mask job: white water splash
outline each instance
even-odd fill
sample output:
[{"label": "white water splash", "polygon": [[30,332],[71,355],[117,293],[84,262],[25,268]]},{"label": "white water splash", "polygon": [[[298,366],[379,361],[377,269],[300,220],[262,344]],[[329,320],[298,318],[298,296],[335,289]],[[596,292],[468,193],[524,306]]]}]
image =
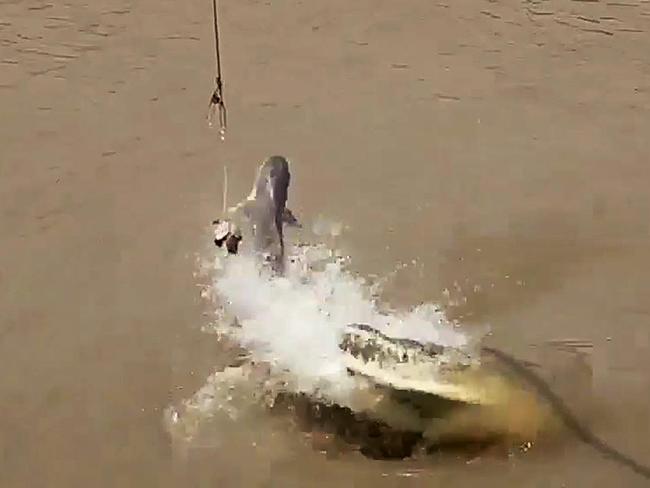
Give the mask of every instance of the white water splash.
[{"label": "white water splash", "polygon": [[212,258],[200,260],[196,276],[209,279],[209,285],[203,289],[202,296],[215,304],[212,325],[203,330],[229,337],[247,349],[256,364],[262,363],[270,374],[258,374],[257,367],[231,368],[211,374],[202,388],[176,408],[172,406],[166,411],[166,425],[174,437],[195,442],[203,421],[219,417],[227,425],[234,420],[258,417],[260,404],[274,399],[273,391],[289,390],[303,393],[359,411],[370,410],[380,397],[373,393],[369,383],[347,373],[344,352],[338,347],[347,325],[355,323],[367,324],[392,337],[406,338],[472,351],[474,339],[453,326],[435,304],[429,303],[405,311],[384,311],[376,300],[384,279],[371,283],[348,270],[348,261],[324,245],[303,245],[290,249],[285,272],[282,277],[274,276],[253,257],[244,253],[233,256],[218,250]]},{"label": "white water splash", "polygon": [[323,395],[333,401],[341,402],[347,398],[356,384],[347,373],[339,344],[347,324],[356,323],[368,324],[393,337],[405,337],[446,346],[459,347],[467,346],[470,342],[468,337],[450,324],[434,304],[424,304],[409,311],[389,313],[380,311],[375,299],[377,292],[376,287],[349,271],[346,261],[324,246],[302,246],[292,250],[286,272],[283,277],[272,277],[269,271],[260,268],[255,259],[245,255],[217,257],[214,263],[215,275],[212,287],[214,295],[237,320],[240,327],[231,328],[232,335],[257,359],[269,362],[276,371],[289,371],[295,380],[295,388],[306,393]]}]

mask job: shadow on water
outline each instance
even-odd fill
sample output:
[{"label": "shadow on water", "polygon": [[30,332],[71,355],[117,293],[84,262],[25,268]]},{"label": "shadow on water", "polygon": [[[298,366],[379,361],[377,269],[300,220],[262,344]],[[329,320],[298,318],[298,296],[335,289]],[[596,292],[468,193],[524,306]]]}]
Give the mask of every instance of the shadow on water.
[{"label": "shadow on water", "polygon": [[[540,437],[550,418],[546,408],[539,408],[534,396],[506,381],[495,382],[493,372],[483,376],[493,394],[487,395],[491,400],[489,405],[477,405],[447,399],[429,394],[377,386],[373,390],[374,405],[368,413],[329,403],[320,402],[306,395],[283,392],[275,397],[271,411],[290,419],[297,430],[317,439],[316,449],[330,453],[355,449],[371,459],[401,459],[435,453],[443,454],[452,452],[473,457],[484,451],[507,454],[510,450]],[[471,373],[465,380],[468,388],[474,378]],[[499,397],[497,404],[491,402]]]},{"label": "shadow on water", "polygon": [[488,347],[482,347],[483,351],[494,356],[503,363],[513,372],[519,376],[528,384],[533,387],[542,399],[549,404],[553,412],[562,422],[568,430],[584,443],[590,446],[607,458],[630,469],[639,475],[650,480],[650,466],[645,465],[625,454],[598,437],[584,424],[578,418],[560,397],[556,394],[548,383],[519,360],[499,349]]},{"label": "shadow on water", "polygon": [[[428,451],[450,448],[458,448],[460,444],[457,438],[442,438],[434,444],[428,444],[423,432],[415,430],[403,430],[392,427],[383,422],[339,405],[316,402],[305,395],[285,394],[278,396],[272,410],[274,414],[290,414],[298,430],[315,437],[314,447],[329,454],[351,450],[357,450],[370,459],[397,460],[411,457],[422,446]],[[460,404],[436,397],[435,402],[435,413],[430,408],[426,415],[442,419],[454,409],[466,408]],[[463,451],[470,452],[500,440],[493,436],[489,438],[473,439],[465,438],[462,444]],[[394,392],[392,400],[404,404],[411,403],[415,395],[403,392]],[[424,412],[417,412],[416,406],[413,410],[413,415],[419,415]]]},{"label": "shadow on water", "polygon": [[[503,234],[473,235],[472,230],[462,227],[456,231],[439,267],[440,283],[449,290],[449,304],[446,311],[450,319],[471,323],[493,320],[512,311],[531,305],[541,297],[560,288],[569,277],[580,272],[580,268],[591,262],[618,256],[623,249],[613,239],[607,240],[608,228],[591,228],[583,222],[580,226],[567,215],[560,212],[545,212],[511,221]],[[581,420],[549,383],[525,362],[500,349],[483,346],[482,353],[493,357],[531,389],[551,410],[553,415],[578,439],[612,461],[628,468],[646,479],[650,479],[650,467],[628,456],[595,435]]]},{"label": "shadow on water", "polygon": [[[313,444],[316,449],[330,452],[357,449],[365,456],[374,459],[403,459],[413,456],[417,451],[428,454],[451,452],[463,454],[472,457],[484,452],[507,452],[525,442],[525,436],[492,426],[489,420],[483,425],[479,424],[484,420],[480,415],[481,406],[467,405],[439,398],[425,400],[412,392],[397,391],[390,394],[396,403],[409,404],[416,416],[450,423],[451,428],[434,440],[423,432],[395,429],[382,422],[334,404],[326,404],[315,402],[305,395],[283,394],[278,396],[272,410],[273,414],[291,414],[299,431],[319,436],[320,442]],[[579,440],[589,446],[608,459],[631,470],[643,478],[650,479],[650,467],[628,456],[598,437],[586,426],[546,381],[533,371],[526,363],[499,349],[483,346],[483,352],[494,357],[536,394],[541,401],[548,405],[553,416],[560,420],[564,427]],[[479,421],[459,430],[453,421],[466,414]]]}]

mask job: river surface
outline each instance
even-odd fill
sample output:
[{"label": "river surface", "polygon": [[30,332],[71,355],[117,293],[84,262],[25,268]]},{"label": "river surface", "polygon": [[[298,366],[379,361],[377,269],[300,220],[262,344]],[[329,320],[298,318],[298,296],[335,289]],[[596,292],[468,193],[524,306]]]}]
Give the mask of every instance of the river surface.
[{"label": "river surface", "polygon": [[[220,212],[223,166],[228,165],[230,196],[247,194],[258,162],[271,154],[282,153],[292,160],[291,207],[308,227],[319,218],[342,223],[343,231],[331,244],[349,254],[354,274],[384,276],[405,264],[387,283],[382,298],[396,307],[445,302],[463,328],[491,326],[490,344],[529,362],[594,435],[640,463],[650,464],[650,219],[650,3],[646,1],[404,1],[221,1],[222,53],[229,127],[224,143],[204,121],[215,73],[210,2],[0,0],[0,466],[0,487],[322,487],[517,486],[648,486],[650,480],[584,443],[569,429],[552,442],[509,454],[449,452],[403,461],[372,461],[353,451],[325,455],[316,443],[264,416],[215,432],[214,441],[181,453],[164,427],[163,412],[173,402],[192,395],[223,362],[221,345],[201,328],[215,319],[197,287],[197,259],[213,256],[208,225]],[[579,341],[581,347],[566,348],[567,341]]]}]

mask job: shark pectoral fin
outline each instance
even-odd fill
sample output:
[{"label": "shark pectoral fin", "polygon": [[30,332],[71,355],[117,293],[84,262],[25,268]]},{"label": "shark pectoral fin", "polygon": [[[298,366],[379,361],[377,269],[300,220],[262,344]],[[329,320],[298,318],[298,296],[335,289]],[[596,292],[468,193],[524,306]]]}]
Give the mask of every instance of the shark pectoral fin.
[{"label": "shark pectoral fin", "polygon": [[283,223],[290,226],[295,227],[302,227],[302,226],[293,214],[291,210],[289,208],[285,207],[283,212],[282,219]]}]

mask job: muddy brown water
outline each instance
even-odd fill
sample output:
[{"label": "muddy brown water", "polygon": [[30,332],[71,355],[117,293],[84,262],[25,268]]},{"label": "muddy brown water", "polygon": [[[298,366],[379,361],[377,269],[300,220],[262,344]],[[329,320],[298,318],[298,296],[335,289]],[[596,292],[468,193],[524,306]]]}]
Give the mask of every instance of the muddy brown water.
[{"label": "muddy brown water", "polygon": [[[0,1],[0,362],[0,487],[148,486],[298,487],[307,486],[503,486],[647,486],[649,481],[601,455],[568,432],[550,444],[512,455],[447,453],[401,462],[371,461],[356,453],[324,455],[310,442],[264,418],[220,432],[213,442],[179,455],[162,425],[162,411],[173,399],[191,395],[219,363],[219,347],[199,329],[208,319],[193,276],[195,254],[210,252],[206,227],[220,206],[222,164],[229,164],[231,195],[247,191],[257,162],[272,153],[283,153],[294,162],[291,202],[296,213],[309,221],[322,214],[349,227],[336,243],[351,255],[356,269],[365,274],[387,274],[399,263],[418,262],[394,276],[385,297],[397,306],[448,299],[453,314],[467,327],[489,323],[494,330],[489,343],[531,362],[594,434],[643,463],[650,464],[650,346],[648,194],[650,143],[650,5],[647,1],[603,2],[440,1],[222,2],[224,65],[230,125],[225,144],[205,126],[204,115],[214,73],[209,3],[157,1]],[[569,339],[590,343],[582,355],[550,343]]]}]

